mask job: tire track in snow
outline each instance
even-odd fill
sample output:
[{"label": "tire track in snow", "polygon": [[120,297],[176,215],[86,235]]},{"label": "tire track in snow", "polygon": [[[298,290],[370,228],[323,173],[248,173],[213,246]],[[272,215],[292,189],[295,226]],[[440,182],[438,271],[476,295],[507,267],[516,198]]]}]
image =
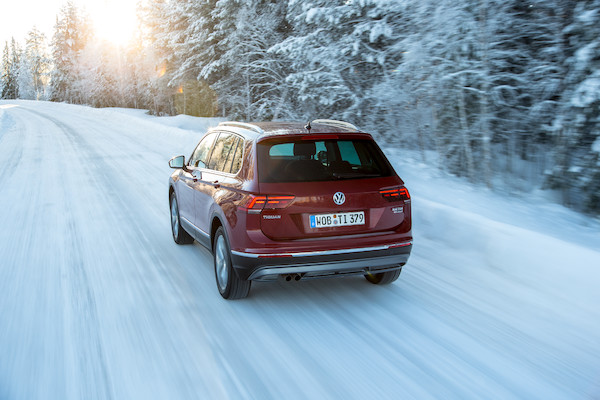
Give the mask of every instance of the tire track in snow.
[{"label": "tire track in snow", "polygon": [[0,164],[3,166],[0,169],[0,186],[7,186],[5,181],[17,167],[20,164],[23,150],[23,147],[18,145],[18,138],[15,136],[19,133],[16,128],[16,124],[12,115],[13,113],[9,113],[4,110],[1,110],[0,119],[0,147],[9,146],[11,150],[0,153],[0,157],[5,154],[10,155],[5,159],[0,158]]},{"label": "tire track in snow", "polygon": [[[69,239],[65,262],[60,266],[63,279],[69,290],[63,291],[63,297],[67,308],[65,312],[65,342],[76,345],[82,343],[87,345],[66,349],[68,359],[72,364],[67,363],[66,368],[73,368],[67,376],[79,376],[83,374],[84,382],[77,382],[79,391],[73,397],[91,399],[110,399],[114,398],[107,367],[106,356],[100,334],[102,330],[99,322],[96,298],[86,266],[85,258],[82,252],[83,245],[82,240],[83,235],[72,212],[64,214],[64,228]],[[53,118],[22,107],[20,109],[51,122],[67,135],[69,128]],[[68,188],[73,187],[71,183],[61,185],[62,195],[69,203],[64,205],[71,211],[78,206],[72,202]],[[63,148],[71,144],[58,136],[53,138]],[[68,169],[69,160],[59,158],[63,171]],[[70,181],[70,177],[65,175],[64,180]]]},{"label": "tire track in snow", "polygon": [[[128,247],[136,249],[135,259],[128,266],[129,272],[144,274],[142,284],[135,285],[135,290],[141,291],[146,303],[152,311],[164,308],[160,302],[165,300],[155,292],[148,282],[161,282],[156,290],[177,290],[180,283],[174,281],[169,267],[173,265],[173,260],[170,256],[171,241],[160,238],[166,232],[169,240],[170,230],[157,233],[157,229],[148,229],[148,221],[155,215],[149,215],[148,210],[131,201],[132,185],[140,184],[126,175],[131,171],[122,171],[107,161],[109,157],[119,159],[115,154],[103,154],[78,131],[60,120],[43,112],[28,110],[30,112],[49,121],[61,129],[75,149],[79,150],[81,162],[70,161],[84,171],[87,178],[86,182],[94,186],[94,195],[101,197],[101,202],[115,212],[108,216],[100,211],[100,215],[107,217],[116,224],[114,235],[125,241],[131,241]],[[214,363],[224,366],[211,373],[216,375],[231,374],[226,367],[227,362],[219,353],[212,337],[205,331],[203,339],[211,343],[203,348],[213,353],[204,355],[214,359]],[[203,388],[205,392],[211,393],[210,397],[225,397],[228,391],[221,383],[235,377],[227,378],[221,376],[217,381],[196,383],[209,387]],[[164,318],[156,318],[149,322],[155,325],[148,327],[147,332],[138,332],[139,337],[159,332],[167,332],[172,328]],[[189,354],[182,354],[180,344],[171,342],[172,350],[170,357],[189,357]],[[194,259],[201,261],[205,259],[204,254],[190,247]],[[80,239],[80,235],[76,233],[78,250],[90,246]],[[160,209],[165,215],[165,221],[169,220],[165,194],[164,207]],[[198,379],[186,370],[182,372],[188,375],[187,383]],[[181,388],[190,395],[196,391],[189,388]],[[169,293],[165,296],[176,298],[180,294]],[[92,305],[94,297],[92,292],[88,299]],[[184,365],[190,364],[190,360],[178,361]],[[90,277],[83,277],[89,288]],[[98,325],[97,314],[92,325]],[[151,267],[141,270],[141,265],[147,265]],[[110,388],[110,382],[106,373],[106,382]],[[154,180],[162,175],[154,173]],[[74,223],[70,229],[77,230]],[[94,281],[97,290],[100,285]],[[143,178],[149,171],[144,170]],[[119,148],[123,152],[125,158],[128,154]],[[126,222],[125,226],[117,224]],[[124,259],[116,262],[123,263]],[[232,396],[238,397],[239,393]]]},{"label": "tire track in snow", "polygon": [[[67,199],[77,234],[77,243],[95,304],[103,355],[115,398],[454,398],[584,398],[597,393],[597,386],[586,388],[597,377],[597,313],[586,308],[572,318],[563,318],[567,309],[572,317],[571,303],[552,299],[557,295],[537,282],[531,272],[521,274],[486,263],[480,252],[480,237],[466,248],[432,232],[441,227],[436,208],[421,202],[420,213],[429,212],[432,222],[420,240],[399,282],[382,289],[365,283],[362,278],[304,281],[292,285],[262,284],[247,301],[231,303],[219,299],[211,269],[199,264],[211,263],[209,253],[198,246],[176,247],[170,237],[166,199],[166,164],[163,158],[173,132],[159,133],[160,127],[147,129],[108,121],[102,112],[50,103],[29,106],[63,123],[80,142],[58,127],[51,126],[62,146],[72,154],[72,160],[49,159],[58,173],[66,175],[61,197],[80,190],[79,196]],[[16,398],[10,390],[34,394],[23,398],[47,398],[53,382],[36,380],[39,389],[21,389],[24,367],[10,374],[11,360],[3,360],[4,349],[0,344],[0,398]],[[0,312],[16,321],[34,320],[33,326],[51,328],[29,341],[7,338],[12,347],[53,344],[69,347],[50,335],[62,321],[52,324],[41,312],[25,308],[22,318],[0,304]],[[40,212],[30,207],[43,204],[43,196],[58,198],[47,183],[34,191],[35,199],[25,199],[17,209],[29,217],[38,217]],[[40,183],[35,169],[25,162],[10,183],[13,187],[25,178]],[[35,124],[30,124],[26,158],[36,141],[55,149],[52,139],[34,135]],[[474,238],[481,229],[491,230],[487,220],[476,219],[461,231]],[[51,365],[47,355],[28,349],[16,355],[31,355],[46,363],[32,372],[37,372]],[[80,376],[70,370],[47,375],[62,380]],[[31,295],[34,289],[23,290],[28,272],[20,272],[17,289]],[[84,371],[81,387],[103,381]],[[10,262],[31,262],[40,258],[16,254]],[[43,228],[26,226],[36,240],[44,236]],[[83,347],[87,342],[74,336],[84,328],[72,332],[68,338]],[[24,246],[25,251],[48,253],[37,244]],[[54,398],[83,398],[82,392],[67,391],[68,395]],[[36,284],[43,291],[55,281]],[[62,233],[46,224],[51,234]],[[564,283],[571,271],[567,270],[560,282]],[[19,306],[20,299],[5,303]],[[66,317],[77,322],[77,314]],[[217,389],[206,389],[212,383]]]}]

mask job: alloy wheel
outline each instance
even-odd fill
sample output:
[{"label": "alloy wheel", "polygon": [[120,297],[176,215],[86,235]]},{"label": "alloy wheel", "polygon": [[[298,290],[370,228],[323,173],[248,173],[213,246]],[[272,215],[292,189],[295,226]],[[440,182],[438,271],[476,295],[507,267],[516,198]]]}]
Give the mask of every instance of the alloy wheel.
[{"label": "alloy wheel", "polygon": [[221,235],[216,239],[215,250],[215,266],[217,282],[219,286],[220,291],[224,292],[226,289],[228,281],[228,268],[227,253],[227,249],[224,237]]},{"label": "alloy wheel", "polygon": [[171,221],[172,231],[174,238],[178,238],[179,228],[179,222],[178,211],[177,202],[175,198],[173,198],[171,202]]}]

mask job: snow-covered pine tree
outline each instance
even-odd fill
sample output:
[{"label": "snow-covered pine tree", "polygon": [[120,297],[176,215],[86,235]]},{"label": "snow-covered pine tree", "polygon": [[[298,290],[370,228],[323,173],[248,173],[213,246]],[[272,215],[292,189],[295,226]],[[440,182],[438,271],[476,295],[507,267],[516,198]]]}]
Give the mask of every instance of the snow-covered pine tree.
[{"label": "snow-covered pine tree", "polygon": [[565,20],[561,9],[563,5],[555,0],[519,1],[501,1],[489,0],[491,13],[489,35],[489,54],[488,61],[490,126],[493,132],[493,168],[508,186],[522,190],[539,187],[547,159],[547,131],[556,112],[560,90],[561,77],[564,73],[562,66],[562,47],[561,30]]},{"label": "snow-covered pine tree", "polygon": [[9,85],[11,79],[10,72],[10,56],[8,42],[5,42],[4,50],[3,51],[2,60],[0,66],[0,99],[4,99],[8,98],[7,94]]},{"label": "snow-covered pine tree", "polygon": [[10,47],[7,42],[3,53],[2,66],[2,77],[3,85],[1,97],[5,99],[19,99],[19,68],[20,68],[22,52],[20,47],[14,38],[12,37]]},{"label": "snow-covered pine tree", "polygon": [[564,84],[564,92],[560,100],[561,108],[554,122],[555,165],[549,176],[548,185],[562,193],[564,203],[580,210],[596,213],[600,213],[600,4],[600,0],[582,0],[577,2],[573,16],[573,21],[565,30],[569,50],[564,69],[568,72]]},{"label": "snow-covered pine tree", "polygon": [[19,61],[18,74],[18,78],[17,80],[19,96],[20,99],[30,100],[34,100],[36,98],[36,94],[33,82],[32,68],[29,59],[23,54]]},{"label": "snow-covered pine tree", "polygon": [[409,116],[405,121],[408,130],[414,132],[416,125],[425,132],[419,133],[426,146],[433,142],[440,155],[440,165],[451,172],[474,181],[486,182],[485,163],[482,121],[489,116],[483,114],[482,97],[486,95],[484,84],[488,78],[482,43],[479,2],[430,1],[424,0],[413,6],[408,17],[411,34],[399,43],[403,53],[400,62],[394,65],[393,73],[388,76],[389,86],[399,91],[400,110],[395,113]]},{"label": "snow-covered pine tree", "polygon": [[397,41],[398,54],[402,57],[374,88],[374,93],[381,93],[376,115],[388,126],[402,126],[398,129],[401,142],[410,147],[435,148],[440,156],[440,165],[454,173],[490,185],[494,179],[490,171],[503,171],[499,174],[513,177],[518,173],[531,180],[531,173],[521,173],[510,161],[517,157],[528,159],[535,157],[535,152],[544,153],[543,149],[544,131],[556,106],[556,97],[561,71],[559,60],[560,46],[560,12],[551,3],[555,0],[524,3],[516,1],[470,1],[459,3],[448,1],[424,1],[405,7],[403,24],[409,33]]},{"label": "snow-covered pine tree", "polygon": [[175,52],[182,45],[194,39],[190,36],[186,38],[185,33],[190,23],[197,18],[195,11],[186,13],[186,7],[196,5],[200,7],[213,1],[201,2],[190,0],[156,0],[145,4],[141,9],[140,16],[145,34],[141,41],[141,51],[138,55],[144,66],[145,73],[140,74],[145,101],[152,114],[158,115],[167,114],[174,114],[175,109],[173,99],[177,89],[169,84],[176,71],[182,64]]},{"label": "snow-covered pine tree", "polygon": [[233,0],[218,0],[211,14],[213,29],[211,36],[216,40],[215,55],[209,62],[203,62],[199,77],[208,81],[217,93],[220,106],[231,116],[247,120],[279,118],[290,114],[291,110],[286,105],[285,97],[287,93],[286,75],[281,56],[274,52],[269,52],[270,48],[281,41],[286,29],[284,18],[285,14],[285,4],[260,0],[241,2]]},{"label": "snow-covered pine tree", "polygon": [[431,32],[433,14],[437,6],[428,1],[412,2],[390,2],[379,2],[379,7],[385,7],[382,13],[387,18],[372,26],[366,46],[372,47],[371,41],[382,41],[376,58],[381,65],[381,74],[366,92],[364,101],[363,122],[370,131],[385,134],[384,140],[393,145],[411,149],[418,148],[425,161],[424,149],[433,148],[435,128],[435,105],[439,92],[437,87],[438,81],[433,75],[435,62],[430,50],[437,32]]},{"label": "snow-covered pine tree", "polygon": [[27,35],[25,48],[21,62],[19,85],[21,98],[33,99],[38,100],[46,98],[46,88],[49,79],[50,61],[47,51],[44,34],[34,27]]},{"label": "snow-covered pine tree", "polygon": [[[288,61],[291,72],[287,77],[287,81],[293,93],[288,98],[298,116],[307,119],[319,117],[332,117],[360,123],[361,101],[369,86],[375,83],[382,70],[378,50],[370,41],[371,37],[377,42],[386,30],[385,21],[373,1],[330,1],[322,0],[308,1],[290,0],[288,4],[287,17],[292,30],[292,35],[272,49],[285,56]],[[381,30],[372,32],[370,25],[381,24]]]},{"label": "snow-covered pine tree", "polygon": [[147,91],[147,82],[151,74],[155,72],[153,63],[151,67],[151,71],[148,71],[146,59],[148,52],[144,44],[144,39],[142,31],[143,22],[141,17],[138,12],[138,28],[135,32],[135,36],[130,42],[124,53],[124,64],[126,67],[124,73],[125,84],[123,90],[124,107],[140,109],[149,109],[149,101]]},{"label": "snow-covered pine tree", "polygon": [[51,78],[51,100],[56,101],[66,101],[72,103],[81,102],[81,93],[74,92],[72,85],[77,81],[76,70],[79,55],[87,43],[91,35],[91,26],[88,18],[76,7],[71,0],[66,5],[62,7],[56,20],[52,42],[52,57],[53,67]]},{"label": "snow-covered pine tree", "polygon": [[167,72],[166,63],[162,57],[159,49],[152,45],[153,42],[149,41],[145,45],[146,39],[140,34],[129,48],[125,58],[125,64],[129,67],[125,75],[126,84],[124,85],[123,94],[125,103],[135,108],[148,109],[153,115],[160,115],[172,111],[172,89],[167,86],[168,81],[166,76]]},{"label": "snow-covered pine tree", "polygon": [[218,58],[220,42],[216,39],[215,24],[212,14],[217,2],[213,0],[203,2],[180,0],[173,3],[169,11],[172,29],[165,37],[164,41],[170,50],[169,64],[172,68],[168,76],[170,87],[176,88],[175,103],[178,112],[194,115],[214,115],[216,106],[215,92],[210,88],[205,78],[201,77],[201,72],[205,66]]},{"label": "snow-covered pine tree", "polygon": [[29,33],[26,42],[26,53],[27,57],[30,61],[33,79],[33,83],[36,99],[45,99],[47,95],[47,86],[49,82],[51,66],[51,61],[48,53],[48,49],[45,35],[36,28],[34,27]]}]

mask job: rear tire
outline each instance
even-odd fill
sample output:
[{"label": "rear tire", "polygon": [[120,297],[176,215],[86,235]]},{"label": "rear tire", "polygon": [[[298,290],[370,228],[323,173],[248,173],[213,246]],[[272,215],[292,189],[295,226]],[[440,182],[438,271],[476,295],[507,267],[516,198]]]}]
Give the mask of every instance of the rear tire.
[{"label": "rear tire", "polygon": [[398,269],[393,271],[387,271],[387,272],[371,274],[369,273],[365,275],[366,280],[374,284],[382,285],[389,284],[397,280],[401,273],[402,267]]},{"label": "rear tire", "polygon": [[240,279],[233,269],[229,244],[223,227],[221,226],[216,230],[213,247],[213,253],[215,273],[216,282],[219,292],[223,298],[231,300],[244,298],[248,296],[251,285],[251,281]]},{"label": "rear tire", "polygon": [[175,242],[180,245],[193,243],[194,239],[181,225],[180,221],[179,210],[177,199],[174,192],[170,195],[170,209],[171,221],[172,235]]}]

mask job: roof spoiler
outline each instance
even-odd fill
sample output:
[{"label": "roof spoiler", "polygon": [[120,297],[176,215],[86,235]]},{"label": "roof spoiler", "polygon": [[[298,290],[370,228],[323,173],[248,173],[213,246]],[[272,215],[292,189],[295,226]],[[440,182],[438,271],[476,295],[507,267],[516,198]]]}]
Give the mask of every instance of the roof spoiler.
[{"label": "roof spoiler", "polygon": [[326,125],[343,128],[349,129],[358,132],[360,131],[356,126],[350,123],[343,121],[336,120],[322,119],[317,119],[312,121],[312,123],[314,123]]}]

